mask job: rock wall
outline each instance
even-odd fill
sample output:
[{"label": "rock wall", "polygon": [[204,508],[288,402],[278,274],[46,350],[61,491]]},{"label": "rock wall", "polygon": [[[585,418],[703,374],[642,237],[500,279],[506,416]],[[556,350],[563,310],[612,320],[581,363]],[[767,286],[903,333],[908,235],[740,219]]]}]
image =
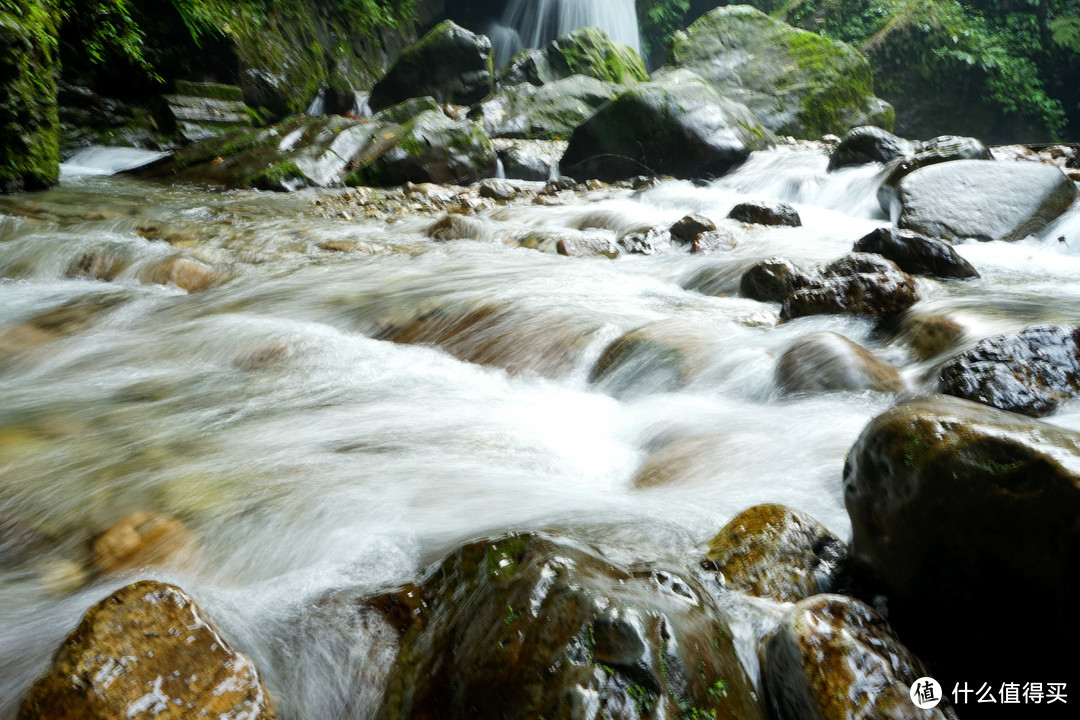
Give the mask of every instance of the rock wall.
[{"label": "rock wall", "polygon": [[56,181],[58,174],[57,115],[56,98],[57,70],[56,61],[58,13],[50,0],[22,0],[13,3],[6,0],[0,3],[0,192],[8,193],[47,187]]}]

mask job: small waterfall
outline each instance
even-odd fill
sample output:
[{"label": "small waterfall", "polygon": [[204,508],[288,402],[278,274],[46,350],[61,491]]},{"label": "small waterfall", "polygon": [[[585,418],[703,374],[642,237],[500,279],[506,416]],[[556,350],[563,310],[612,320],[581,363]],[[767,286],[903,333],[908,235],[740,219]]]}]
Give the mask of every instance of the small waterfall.
[{"label": "small waterfall", "polygon": [[578,28],[592,26],[601,28],[615,41],[625,43],[640,53],[640,41],[634,0],[510,0],[500,21],[493,24],[488,33],[493,45],[496,66],[502,67],[517,51],[527,47],[539,47]]}]

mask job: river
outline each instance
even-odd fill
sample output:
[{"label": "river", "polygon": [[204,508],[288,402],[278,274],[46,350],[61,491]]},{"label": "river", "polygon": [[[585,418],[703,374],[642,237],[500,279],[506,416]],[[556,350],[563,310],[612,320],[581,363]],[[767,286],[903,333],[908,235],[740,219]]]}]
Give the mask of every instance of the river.
[{"label": "river", "polygon": [[[839,332],[899,366],[912,394],[931,388],[937,360],[919,361],[903,337],[879,335],[867,319],[821,315],[776,325],[777,306],[736,297],[739,276],[752,263],[777,254],[807,265],[838,258],[872,228],[888,223],[874,201],[876,166],[825,173],[827,156],[818,146],[757,152],[739,171],[705,186],[670,180],[639,191],[611,188],[569,194],[560,205],[514,204],[480,211],[483,239],[435,242],[424,234],[436,215],[404,215],[388,220],[323,211],[352,191],[310,190],[287,195],[154,185],[71,167],[59,188],[33,195],[0,198],[0,339],[0,452],[0,688],[0,718],[14,718],[23,693],[88,607],[136,575],[101,577],[73,590],[93,537],[135,510],[159,511],[180,518],[199,537],[199,553],[182,568],[138,573],[177,583],[197,598],[236,646],[256,659],[285,718],[368,717],[377,709],[381,675],[368,669],[393,653],[385,636],[353,629],[345,650],[333,618],[297,622],[308,602],[335,588],[377,591],[411,579],[462,540],[513,529],[544,529],[592,543],[616,558],[694,562],[706,541],[736,512],[754,503],[777,502],[805,511],[843,538],[851,534],[840,487],[845,455],[865,423],[897,400],[876,393],[783,396],[774,385],[776,357],[796,339],[817,329]],[[961,244],[956,249],[983,274],[975,281],[918,280],[922,300],[911,313],[947,315],[965,328],[965,343],[1039,322],[1080,323],[1080,207],[1034,237],[1015,243]],[[648,383],[616,392],[589,383],[589,370],[608,342],[634,327],[674,317],[692,327],[707,360],[681,388],[651,391]],[[654,256],[567,258],[506,242],[530,233],[607,236],[638,226],[667,226],[694,211],[736,232],[736,249],[702,256],[663,246]],[[149,267],[176,254],[206,262],[222,281],[198,293],[144,281]],[[702,457],[668,482],[638,488],[634,474],[652,452],[697,438]],[[724,218],[735,201],[769,197],[796,205],[803,228],[748,227]],[[452,331],[440,347],[375,339],[415,318],[434,318]],[[122,258],[127,267],[111,282],[66,276],[71,264],[92,251]],[[20,345],[12,330],[59,307],[75,317],[46,339]],[[1080,411],[1074,403],[1048,421],[1080,430]],[[716,296],[686,289],[705,270]],[[349,253],[327,249],[327,243],[362,242]]]}]

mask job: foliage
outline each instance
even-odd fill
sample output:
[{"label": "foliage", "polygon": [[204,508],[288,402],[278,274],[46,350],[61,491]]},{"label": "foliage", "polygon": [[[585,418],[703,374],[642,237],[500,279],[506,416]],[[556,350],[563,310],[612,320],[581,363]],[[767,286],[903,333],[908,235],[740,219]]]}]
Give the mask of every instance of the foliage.
[{"label": "foliage", "polygon": [[682,28],[690,7],[690,0],[656,0],[648,4],[643,14],[639,12],[639,28],[642,41],[642,57],[656,61],[661,60],[674,32]]}]

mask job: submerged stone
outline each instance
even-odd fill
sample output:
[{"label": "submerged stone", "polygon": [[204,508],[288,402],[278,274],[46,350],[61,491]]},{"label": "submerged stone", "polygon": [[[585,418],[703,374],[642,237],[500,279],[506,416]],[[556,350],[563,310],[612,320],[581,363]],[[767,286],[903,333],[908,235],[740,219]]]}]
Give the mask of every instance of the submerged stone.
[{"label": "submerged stone", "polygon": [[777,364],[776,383],[783,392],[794,393],[802,392],[873,391],[886,393],[899,392],[906,386],[895,367],[879,359],[863,347],[839,334],[828,332],[818,332],[802,337],[785,350]]}]

